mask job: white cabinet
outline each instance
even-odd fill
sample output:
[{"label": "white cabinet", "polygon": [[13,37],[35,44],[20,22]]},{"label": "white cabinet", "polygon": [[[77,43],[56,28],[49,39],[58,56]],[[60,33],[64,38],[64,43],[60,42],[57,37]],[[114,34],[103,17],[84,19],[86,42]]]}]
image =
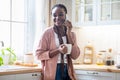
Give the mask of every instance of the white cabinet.
[{"label": "white cabinet", "polygon": [[116,76],[117,79],[115,80],[120,80],[120,73],[117,73]]},{"label": "white cabinet", "polygon": [[119,17],[120,11],[120,0],[97,0],[97,13],[98,11],[97,19],[98,17],[97,22],[99,24],[120,24],[120,15]]},{"label": "white cabinet", "polygon": [[98,0],[72,0],[72,8],[73,6],[72,11],[72,20],[75,26],[84,25],[91,25],[97,23],[95,22],[96,20],[96,1]]},{"label": "white cabinet", "polygon": [[39,73],[25,73],[23,74],[16,74],[16,79],[14,80],[40,80],[41,74]]},{"label": "white cabinet", "polygon": [[0,80],[40,80],[41,74],[40,72],[36,73],[38,72],[34,73],[28,73],[20,74],[6,75],[0,76]]},{"label": "white cabinet", "polygon": [[0,75],[0,80],[15,80],[15,75],[2,75],[1,77]]},{"label": "white cabinet", "polygon": [[116,73],[106,72],[90,71],[82,70],[75,70],[77,76],[77,80],[116,80]]},{"label": "white cabinet", "polygon": [[93,25],[108,24],[120,24],[120,15],[119,17],[120,11],[120,0],[72,0],[72,20],[75,26],[85,25],[84,26],[89,25]]}]

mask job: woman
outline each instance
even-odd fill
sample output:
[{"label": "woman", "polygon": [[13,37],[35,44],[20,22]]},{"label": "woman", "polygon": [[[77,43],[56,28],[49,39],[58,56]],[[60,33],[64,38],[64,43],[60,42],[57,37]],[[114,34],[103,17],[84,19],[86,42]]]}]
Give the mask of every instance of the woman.
[{"label": "woman", "polygon": [[[51,14],[52,14],[52,18],[54,23],[54,25],[45,30],[40,40],[38,47],[36,51],[36,55],[39,60],[41,60],[42,66],[42,68],[43,80],[76,80],[75,77],[74,71],[72,63],[72,59],[77,59],[80,53],[79,47],[77,45],[76,41],[76,37],[74,33],[72,31],[71,33],[72,27],[72,25],[70,21],[66,20],[67,9],[66,8],[63,4],[57,4],[53,6]],[[70,54],[66,54],[68,49],[67,50],[67,46],[64,44],[71,44],[72,46],[71,52]]]}]

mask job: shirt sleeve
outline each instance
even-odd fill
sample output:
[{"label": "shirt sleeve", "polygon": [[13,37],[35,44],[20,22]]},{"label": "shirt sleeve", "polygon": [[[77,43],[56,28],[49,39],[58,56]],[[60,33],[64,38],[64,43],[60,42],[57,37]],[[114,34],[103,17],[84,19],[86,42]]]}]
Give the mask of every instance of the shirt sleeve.
[{"label": "shirt sleeve", "polygon": [[50,59],[49,54],[50,50],[49,52],[48,46],[49,42],[48,35],[49,35],[47,31],[45,31],[41,37],[40,42],[39,40],[39,44],[36,51],[36,55],[37,59],[41,60],[45,60]]}]

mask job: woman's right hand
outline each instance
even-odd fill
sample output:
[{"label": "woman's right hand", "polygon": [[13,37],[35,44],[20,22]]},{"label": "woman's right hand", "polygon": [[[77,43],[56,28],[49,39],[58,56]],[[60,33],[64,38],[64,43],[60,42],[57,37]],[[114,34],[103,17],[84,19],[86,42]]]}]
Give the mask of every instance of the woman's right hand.
[{"label": "woman's right hand", "polygon": [[65,44],[61,44],[58,49],[60,52],[61,53],[65,54],[66,52],[67,54],[67,46]]}]

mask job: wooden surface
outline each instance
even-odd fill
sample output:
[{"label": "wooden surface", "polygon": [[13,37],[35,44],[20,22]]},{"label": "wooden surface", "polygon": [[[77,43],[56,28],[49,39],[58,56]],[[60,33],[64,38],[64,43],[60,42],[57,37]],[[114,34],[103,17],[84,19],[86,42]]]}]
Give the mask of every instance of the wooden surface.
[{"label": "wooden surface", "polygon": [[3,75],[17,74],[29,73],[40,72],[41,72],[41,66],[33,67],[34,66],[30,67],[17,66],[20,67],[22,68],[17,68],[18,67],[15,65],[12,66],[15,67],[16,67],[16,68],[10,69],[8,69],[0,68],[0,76]]},{"label": "wooden surface", "polygon": [[89,70],[98,71],[111,72],[120,72],[120,69],[116,68],[115,66],[111,66],[101,65],[91,64],[93,65],[87,65],[82,64],[78,65],[74,65],[74,69],[85,70]]}]

